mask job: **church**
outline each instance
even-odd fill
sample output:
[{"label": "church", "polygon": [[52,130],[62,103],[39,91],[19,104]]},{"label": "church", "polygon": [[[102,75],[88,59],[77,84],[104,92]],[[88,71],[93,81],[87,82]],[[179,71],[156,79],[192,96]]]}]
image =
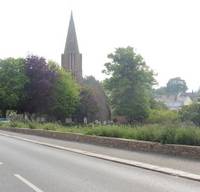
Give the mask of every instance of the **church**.
[{"label": "church", "polygon": [[102,122],[105,121],[110,120],[111,116],[110,108],[108,104],[107,98],[103,89],[99,81],[97,81],[94,77],[90,76],[86,78],[83,78],[82,69],[82,55],[79,51],[78,43],[77,38],[74,21],[72,13],[71,14],[70,21],[69,23],[68,32],[65,45],[64,52],[61,56],[61,65],[65,70],[70,72],[78,84],[82,87],[86,86],[87,87],[91,90],[98,109],[97,113],[95,115],[95,119],[92,121],[97,120]]},{"label": "church", "polygon": [[67,71],[70,71],[74,78],[79,84],[82,83],[83,79],[82,72],[82,54],[80,54],[78,46],[78,44],[75,27],[74,21],[72,13],[71,14],[70,22],[69,24],[68,33],[65,46],[64,52],[61,56],[61,64],[63,68]]}]

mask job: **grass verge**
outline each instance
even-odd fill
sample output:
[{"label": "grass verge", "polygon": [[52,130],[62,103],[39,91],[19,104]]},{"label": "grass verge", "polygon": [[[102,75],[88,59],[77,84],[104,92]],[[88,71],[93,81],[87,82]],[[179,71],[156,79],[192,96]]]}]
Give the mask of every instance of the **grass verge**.
[{"label": "grass verge", "polygon": [[174,144],[193,145],[200,146],[200,128],[193,126],[178,124],[168,124],[164,125],[158,124],[152,124],[136,126],[126,125],[96,125],[90,124],[86,126],[81,125],[65,126],[61,124],[57,123],[40,123],[32,121],[23,122],[21,121],[12,121],[7,123],[0,123],[0,127],[9,127],[24,128],[37,129],[50,130],[62,132],[83,133],[81,134],[90,135],[121,138],[141,140],[149,141],[158,142],[165,144]]}]

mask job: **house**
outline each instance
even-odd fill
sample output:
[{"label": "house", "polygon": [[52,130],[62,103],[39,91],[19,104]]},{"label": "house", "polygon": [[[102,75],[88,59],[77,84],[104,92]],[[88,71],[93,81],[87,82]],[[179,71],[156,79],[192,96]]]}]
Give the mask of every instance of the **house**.
[{"label": "house", "polygon": [[178,110],[182,108],[183,106],[192,104],[192,102],[193,102],[191,97],[185,93],[181,94],[175,95],[161,95],[156,97],[155,99],[158,101],[162,102],[171,110]]}]

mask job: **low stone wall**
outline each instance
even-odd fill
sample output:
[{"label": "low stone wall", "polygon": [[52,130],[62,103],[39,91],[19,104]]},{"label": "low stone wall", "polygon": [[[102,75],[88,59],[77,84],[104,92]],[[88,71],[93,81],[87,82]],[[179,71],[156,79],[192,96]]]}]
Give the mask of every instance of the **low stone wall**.
[{"label": "low stone wall", "polygon": [[4,130],[13,132],[39,136],[58,139],[70,141],[80,142],[85,143],[92,144],[109,147],[128,150],[133,151],[139,151],[152,152],[165,154],[193,158],[200,159],[200,146],[174,145],[176,144],[161,144],[156,142],[152,142],[135,140],[124,139],[114,138],[96,136],[92,136],[72,133],[62,133],[54,131],[38,130],[34,129],[16,128],[0,128],[0,130]]}]

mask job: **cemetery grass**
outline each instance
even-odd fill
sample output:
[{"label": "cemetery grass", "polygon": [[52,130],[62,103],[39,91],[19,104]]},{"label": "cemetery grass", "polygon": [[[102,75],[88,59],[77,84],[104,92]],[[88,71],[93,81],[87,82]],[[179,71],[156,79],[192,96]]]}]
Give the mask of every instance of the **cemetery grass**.
[{"label": "cemetery grass", "polygon": [[148,141],[159,142],[165,144],[174,144],[193,145],[200,146],[200,128],[193,125],[189,125],[181,123],[154,124],[132,125],[97,125],[93,124],[83,125],[64,125],[57,123],[40,123],[33,121],[12,121],[5,123],[0,123],[0,127],[9,128],[7,127],[24,128],[50,130],[54,131],[63,132],[80,133],[86,135],[90,135],[120,138],[131,139]]}]

